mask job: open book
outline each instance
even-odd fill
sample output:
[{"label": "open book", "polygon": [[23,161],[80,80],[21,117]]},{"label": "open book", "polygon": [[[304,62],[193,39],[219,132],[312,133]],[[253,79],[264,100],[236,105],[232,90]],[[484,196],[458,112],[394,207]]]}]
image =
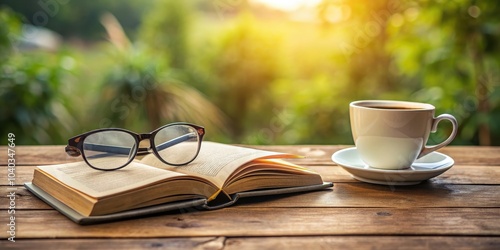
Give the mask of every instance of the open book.
[{"label": "open book", "polygon": [[156,212],[197,205],[201,205],[208,209],[227,206],[235,202],[240,197],[307,191],[331,187],[333,183],[323,183],[321,176],[305,168],[282,160],[282,158],[293,158],[298,156],[287,154],[240,147],[210,142],[203,142],[200,152],[196,159],[189,164],[181,166],[171,166],[162,162],[152,154],[132,163],[121,169],[113,171],[101,171],[92,169],[84,162],[80,162],[36,167],[32,183],[25,184],[27,188],[61,212],[80,224],[101,222]]}]

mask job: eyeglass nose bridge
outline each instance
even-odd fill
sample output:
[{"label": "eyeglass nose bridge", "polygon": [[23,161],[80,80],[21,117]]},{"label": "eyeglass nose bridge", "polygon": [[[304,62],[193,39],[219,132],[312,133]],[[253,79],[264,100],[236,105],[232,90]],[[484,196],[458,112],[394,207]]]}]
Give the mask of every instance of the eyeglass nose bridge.
[{"label": "eyeglass nose bridge", "polygon": [[146,139],[150,139],[152,136],[152,134],[146,133],[142,134],[139,134],[139,141],[145,140]]},{"label": "eyeglass nose bridge", "polygon": [[[143,134],[139,134],[138,137],[138,141],[139,145],[137,154],[139,155],[151,153],[149,152],[151,151],[153,146],[153,142],[151,141],[152,135],[147,133]],[[147,147],[140,147],[140,143],[145,140],[147,140],[149,144],[149,146]]]}]

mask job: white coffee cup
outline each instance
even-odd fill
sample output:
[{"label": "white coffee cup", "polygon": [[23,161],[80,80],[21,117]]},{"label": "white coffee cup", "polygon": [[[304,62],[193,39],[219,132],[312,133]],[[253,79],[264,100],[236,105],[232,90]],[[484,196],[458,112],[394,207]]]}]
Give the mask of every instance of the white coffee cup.
[{"label": "white coffee cup", "polygon": [[[360,158],[369,166],[375,168],[396,170],[410,167],[415,160],[447,145],[453,140],[457,133],[458,125],[456,118],[449,114],[444,114],[434,117],[435,107],[429,104],[412,102],[380,100],[364,100],[350,103],[350,121],[353,138]],[[453,129],[449,137],[441,143],[433,146],[426,146],[427,141],[431,132],[436,132],[438,123],[443,120],[448,120],[453,124]]]}]

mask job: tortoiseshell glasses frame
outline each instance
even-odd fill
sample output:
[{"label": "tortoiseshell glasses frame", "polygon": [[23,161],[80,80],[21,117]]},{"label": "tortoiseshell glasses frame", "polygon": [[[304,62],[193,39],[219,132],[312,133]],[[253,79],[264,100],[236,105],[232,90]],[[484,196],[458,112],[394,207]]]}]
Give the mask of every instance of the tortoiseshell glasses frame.
[{"label": "tortoiseshell glasses frame", "polygon": [[[149,133],[140,134],[127,130],[119,128],[109,128],[93,130],[73,137],[68,140],[68,144],[65,149],[67,154],[74,157],[82,156],[85,162],[94,169],[107,171],[120,169],[131,163],[137,154],[146,154],[151,152],[155,155],[164,163],[175,166],[185,165],[193,161],[197,156],[200,150],[203,137],[205,134],[205,129],[201,126],[188,123],[177,122],[165,125]],[[149,147],[139,147],[139,143],[144,140],[149,140]]]}]

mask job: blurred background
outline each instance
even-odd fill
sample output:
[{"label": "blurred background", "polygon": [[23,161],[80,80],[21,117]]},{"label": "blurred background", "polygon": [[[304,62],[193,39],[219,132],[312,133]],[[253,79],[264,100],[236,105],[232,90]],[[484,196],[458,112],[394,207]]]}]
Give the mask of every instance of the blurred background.
[{"label": "blurred background", "polygon": [[[7,144],[7,133],[15,133],[17,144],[66,144],[68,138],[93,129],[108,127],[120,127],[141,133],[148,132],[164,124],[177,121],[192,122],[207,127],[207,140],[243,144],[353,144],[349,124],[348,103],[360,99],[388,99],[427,102],[437,107],[436,113],[452,113],[459,121],[459,133],[453,145],[500,145],[500,2],[495,0],[376,1],[360,0],[163,0],[149,1],[131,0],[115,1],[111,0],[89,1],[49,0],[32,1],[0,0],[0,144]],[[452,125],[443,122],[428,143],[439,142],[448,136]]]}]

